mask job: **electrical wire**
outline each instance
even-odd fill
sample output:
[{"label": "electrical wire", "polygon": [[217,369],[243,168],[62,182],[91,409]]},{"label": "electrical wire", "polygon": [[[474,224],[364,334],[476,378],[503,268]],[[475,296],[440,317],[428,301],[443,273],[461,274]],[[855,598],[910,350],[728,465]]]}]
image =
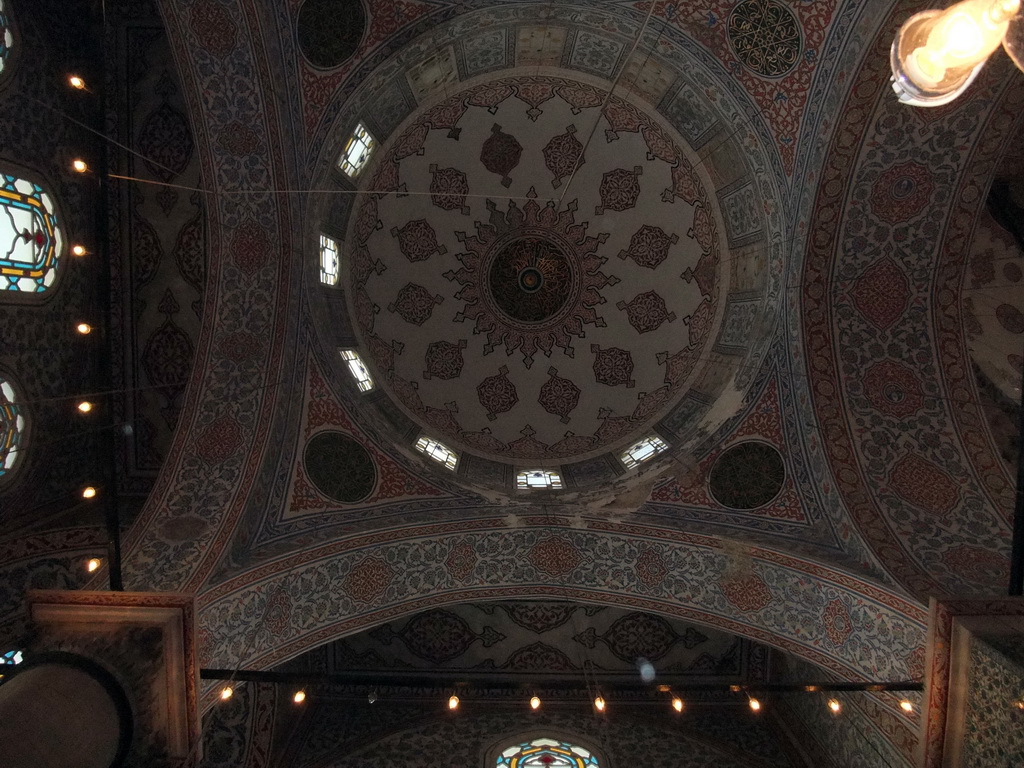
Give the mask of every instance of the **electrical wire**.
[{"label": "electrical wire", "polygon": [[557,209],[561,209],[562,202],[570,188],[587,150],[591,143],[609,102],[621,78],[625,72],[627,64],[632,57],[646,29],[655,8],[655,3],[651,1],[651,6],[627,56],[623,59],[623,63],[606,94],[598,111],[590,132],[577,158],[572,171],[567,180],[558,199]]}]

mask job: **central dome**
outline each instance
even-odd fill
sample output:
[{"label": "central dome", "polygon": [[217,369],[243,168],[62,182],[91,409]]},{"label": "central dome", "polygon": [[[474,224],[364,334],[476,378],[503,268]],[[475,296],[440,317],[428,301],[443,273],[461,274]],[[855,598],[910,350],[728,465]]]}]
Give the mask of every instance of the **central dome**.
[{"label": "central dome", "polygon": [[547,464],[588,459],[642,437],[702,378],[718,387],[728,379],[706,375],[722,319],[724,229],[714,193],[697,157],[674,130],[636,104],[588,83],[563,77],[534,75],[488,80],[416,112],[381,149],[362,179],[362,193],[349,225],[345,285],[350,295],[354,326],[378,383],[428,434],[457,449],[506,462]]}]

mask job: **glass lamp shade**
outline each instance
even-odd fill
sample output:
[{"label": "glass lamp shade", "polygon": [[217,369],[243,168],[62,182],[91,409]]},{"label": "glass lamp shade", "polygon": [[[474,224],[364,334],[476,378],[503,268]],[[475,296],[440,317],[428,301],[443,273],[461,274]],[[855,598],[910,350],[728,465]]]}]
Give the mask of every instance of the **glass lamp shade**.
[{"label": "glass lamp shade", "polygon": [[918,106],[941,106],[953,100],[969,86],[989,56],[1000,44],[1012,18],[1020,9],[1020,0],[964,0],[944,10],[929,10],[913,15],[900,29],[891,47],[891,59],[893,87],[901,101]]},{"label": "glass lamp shade", "polygon": [[1024,72],[1024,12],[1019,12],[1015,17],[1010,20],[1007,31],[1003,39],[1003,46],[1005,51],[1018,68]]}]

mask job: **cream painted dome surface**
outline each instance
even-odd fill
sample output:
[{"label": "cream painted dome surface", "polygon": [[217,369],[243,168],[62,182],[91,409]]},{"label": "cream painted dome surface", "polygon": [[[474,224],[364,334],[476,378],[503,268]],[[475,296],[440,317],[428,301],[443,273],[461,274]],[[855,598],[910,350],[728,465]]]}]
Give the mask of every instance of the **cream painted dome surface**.
[{"label": "cream painted dome surface", "polygon": [[[721,215],[700,161],[675,132],[630,102],[613,95],[601,112],[605,91],[565,77],[538,75],[492,80],[464,90],[419,112],[390,140],[361,180],[362,190],[397,194],[363,195],[350,222],[348,288],[355,327],[380,383],[428,433],[452,446],[500,460],[565,461],[593,455],[642,436],[717,360],[712,350],[722,322],[723,254],[727,254]],[[729,378],[718,376],[719,391]]]}]

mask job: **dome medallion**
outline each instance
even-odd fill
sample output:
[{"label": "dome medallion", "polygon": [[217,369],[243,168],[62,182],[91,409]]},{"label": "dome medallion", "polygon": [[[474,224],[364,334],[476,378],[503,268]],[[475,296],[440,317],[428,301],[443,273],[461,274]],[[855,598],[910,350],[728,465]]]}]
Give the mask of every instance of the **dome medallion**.
[{"label": "dome medallion", "polygon": [[565,305],[569,297],[574,277],[570,263],[559,246],[546,238],[534,236],[518,239],[500,248],[494,256],[487,271],[490,297],[508,317],[526,323],[536,323],[548,320]]},{"label": "dome medallion", "polygon": [[502,344],[508,354],[519,353],[526,368],[531,368],[538,351],[549,357],[556,348],[573,355],[572,336],[582,336],[584,324],[595,325],[601,322],[595,310],[601,299],[600,289],[619,281],[600,272],[605,259],[596,255],[597,249],[607,236],[591,237],[574,221],[575,201],[559,214],[554,214],[554,203],[547,203],[543,208],[534,200],[527,200],[522,209],[511,199],[505,212],[489,201],[490,216],[488,226],[478,226],[476,235],[459,237],[465,252],[459,255],[463,266],[452,276],[455,283],[462,286],[457,297],[464,303],[463,316],[486,334],[485,355]]},{"label": "dome medallion", "polygon": [[[724,232],[716,200],[692,150],[658,118],[616,95],[602,108],[605,90],[560,76],[502,77],[473,86],[415,113],[383,147],[361,180],[363,192],[349,222],[345,284],[356,332],[379,383],[426,432],[455,449],[502,462],[548,465],[583,460],[620,447],[651,430],[707,372],[711,345],[722,323]],[[583,148],[596,121],[593,139]]]}]

